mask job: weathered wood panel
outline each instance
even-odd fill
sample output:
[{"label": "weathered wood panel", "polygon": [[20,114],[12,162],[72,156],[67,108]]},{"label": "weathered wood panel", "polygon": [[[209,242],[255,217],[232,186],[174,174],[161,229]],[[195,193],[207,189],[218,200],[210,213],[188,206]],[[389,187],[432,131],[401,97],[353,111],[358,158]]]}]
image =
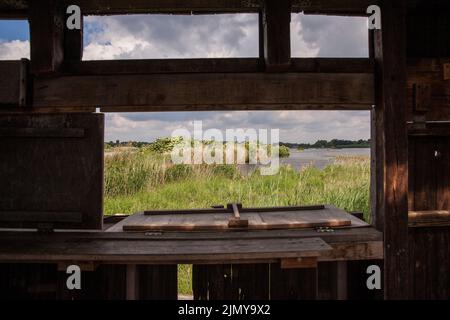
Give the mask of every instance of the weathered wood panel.
[{"label": "weathered wood panel", "polygon": [[177,300],[177,292],[178,288],[177,283],[177,265],[161,265],[155,266],[139,265],[137,268],[137,279],[138,293],[137,298],[143,300]]},{"label": "weathered wood panel", "polygon": [[406,299],[408,295],[408,230],[408,205],[407,201],[408,185],[408,158],[406,120],[407,99],[406,89],[406,0],[386,1],[381,2],[382,18],[382,30],[375,30],[375,57],[378,63],[378,72],[377,98],[375,110],[375,149],[378,164],[375,187],[377,191],[375,200],[375,218],[374,222],[379,230],[384,231],[385,261],[384,265],[385,269],[384,294],[387,299]]},{"label": "weathered wood panel", "polygon": [[408,14],[407,27],[408,25],[407,54],[410,57],[428,57],[433,58],[446,57],[450,57],[450,42],[447,40],[450,33],[450,21],[448,18],[450,14],[450,6],[447,0],[423,0],[421,1],[413,1],[417,3],[408,10]]},{"label": "weathered wood panel", "polygon": [[12,264],[0,263],[0,300],[22,300],[24,299],[43,300],[57,299],[57,269],[55,264]]},{"label": "weathered wood panel", "polygon": [[[415,116],[422,116],[424,120],[431,121],[439,121],[450,120],[450,79],[445,79],[444,74],[444,69],[447,64],[450,65],[450,59],[429,59],[422,58],[418,59],[408,59],[408,120],[413,121]],[[414,110],[414,93],[413,89],[414,85],[418,85],[427,86],[429,93],[427,98],[424,102],[421,110]]]},{"label": "weathered wood panel", "polygon": [[273,300],[316,300],[318,293],[318,275],[317,268],[299,269],[281,269],[280,264],[270,264],[270,298]]},{"label": "weathered wood panel", "polygon": [[2,145],[0,156],[0,227],[36,227],[41,224],[49,224],[56,228],[101,229],[103,211],[103,144],[104,116],[100,114],[81,114],[75,115],[62,114],[58,115],[0,115],[0,141]]},{"label": "weathered wood panel", "polygon": [[410,279],[411,288],[410,299],[450,299],[450,245],[450,227],[439,227],[448,223],[442,219],[442,215],[434,216],[438,211],[447,212],[450,208],[450,139],[447,132],[443,132],[447,124],[439,124],[438,128],[430,127],[427,135],[410,136],[410,148],[409,153],[410,161],[409,210],[424,211],[415,213],[410,225],[414,227],[409,229]]},{"label": "weathered wood panel", "polygon": [[[221,265],[193,265],[193,272],[194,300],[222,300],[226,299],[241,300],[266,300],[301,299],[314,300],[317,296],[317,269],[282,269],[279,264],[243,264]],[[336,277],[330,277],[330,282],[336,281]],[[336,297],[329,297],[332,299]]]},{"label": "weathered wood panel", "polygon": [[81,271],[81,290],[71,290],[67,289],[66,281],[69,275],[63,270],[58,271],[56,283],[57,290],[56,295],[56,299],[61,300],[124,300],[126,297],[126,266],[122,265],[99,265],[94,271]]},{"label": "weathered wood panel", "polygon": [[[369,225],[353,217],[344,211],[330,206],[326,206],[321,209],[310,207],[301,208],[289,207],[276,209],[262,208],[260,212],[257,208],[243,208],[240,213],[241,220],[247,220],[248,224],[244,229],[251,230],[290,229],[325,227],[365,227]],[[116,225],[111,231],[190,231],[235,230],[229,227],[229,221],[233,218],[233,213],[229,212],[225,209],[215,209],[208,213],[207,208],[206,210],[198,209],[199,210],[187,211],[148,211],[144,213],[137,213],[127,218]]]},{"label": "weathered wood panel", "polygon": [[0,61],[0,111],[4,110],[5,107],[16,107],[22,105],[26,103],[26,101],[22,101],[20,100],[26,98],[26,92],[22,92],[26,89],[26,78],[23,77],[26,73],[26,61]]},{"label": "weathered wood panel", "polygon": [[434,300],[439,299],[450,299],[450,227],[433,227],[431,228],[410,228],[409,234],[410,270],[410,280],[411,286],[410,299],[430,299]]},{"label": "weathered wood panel", "polygon": [[92,76],[86,77],[77,76],[52,78],[39,78],[34,80],[34,99],[33,104],[36,109],[43,107],[68,107],[101,106],[110,111],[131,109],[135,108],[150,111],[166,111],[230,109],[268,109],[286,108],[301,109],[313,106],[319,109],[369,109],[374,102],[373,83],[373,76],[369,74],[317,74],[301,73],[261,74],[215,74],[139,75]]}]

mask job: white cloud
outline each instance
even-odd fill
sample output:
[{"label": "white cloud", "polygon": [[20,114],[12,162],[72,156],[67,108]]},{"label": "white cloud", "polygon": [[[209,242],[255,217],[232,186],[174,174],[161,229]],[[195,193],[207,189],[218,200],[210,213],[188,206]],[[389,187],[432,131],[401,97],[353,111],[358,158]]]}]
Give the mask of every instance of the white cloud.
[{"label": "white cloud", "polygon": [[291,24],[291,37],[292,55],[295,57],[368,57],[368,35],[367,18],[361,17],[349,17],[333,16],[313,15],[293,14]]},{"label": "white cloud", "polygon": [[30,46],[29,41],[14,40],[10,41],[0,41],[0,60],[19,60],[22,58],[29,58],[30,54]]},{"label": "white cloud", "polygon": [[84,53],[84,60],[121,59],[183,58],[239,57],[249,57],[258,55],[258,27],[257,14],[242,14],[232,15],[226,14],[224,15],[208,15],[192,16],[148,15],[141,16],[137,15],[126,16],[90,17],[85,18],[87,30],[91,30]]},{"label": "white cloud", "polygon": [[239,111],[235,112],[203,112],[159,113],[107,114],[106,140],[118,140],[125,141],[129,140],[152,141],[159,137],[170,136],[175,129],[184,127],[192,131],[194,119],[203,121],[203,130],[217,128],[223,132],[227,129],[245,128],[266,129],[280,129],[280,139],[285,142],[314,142],[319,139],[350,139],[354,140],[370,138],[370,115],[368,111],[284,111],[280,112],[272,111]]}]

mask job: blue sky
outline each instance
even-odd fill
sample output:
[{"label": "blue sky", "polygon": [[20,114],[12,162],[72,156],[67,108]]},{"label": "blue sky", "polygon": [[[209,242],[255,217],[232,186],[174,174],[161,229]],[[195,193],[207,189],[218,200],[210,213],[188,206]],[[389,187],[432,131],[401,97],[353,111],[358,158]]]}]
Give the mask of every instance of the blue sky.
[{"label": "blue sky", "polygon": [[[258,24],[256,14],[240,15],[207,15],[195,16],[141,15],[98,17],[86,17],[84,38],[85,42],[84,60],[122,59],[185,58],[232,57],[256,57],[258,53]],[[140,113],[128,114],[106,114],[106,140],[138,140],[151,141],[158,137],[170,135],[173,130],[182,127],[191,128],[194,120],[203,120],[205,128],[216,128],[222,130],[230,128],[280,129],[281,140],[292,142],[313,142],[318,139],[368,139],[370,134],[370,123],[369,112],[360,111],[344,112],[303,111],[263,112],[223,112]],[[291,23],[292,53],[293,57],[368,57],[368,47],[366,19],[350,17],[310,16],[294,14]],[[24,21],[0,21],[0,60],[17,59],[29,56],[29,38],[28,23]]]},{"label": "blue sky", "polygon": [[23,20],[0,20],[0,39],[8,41],[15,40],[29,40],[29,29],[28,22]]}]

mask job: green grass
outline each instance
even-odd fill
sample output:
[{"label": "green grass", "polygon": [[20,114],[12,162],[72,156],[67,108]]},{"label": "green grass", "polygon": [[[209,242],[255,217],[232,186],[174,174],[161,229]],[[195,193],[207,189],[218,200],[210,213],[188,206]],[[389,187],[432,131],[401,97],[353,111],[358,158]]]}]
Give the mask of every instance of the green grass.
[{"label": "green grass", "polygon": [[[241,176],[234,165],[218,165],[214,166],[200,165],[193,166],[171,165],[168,158],[145,149],[132,153],[121,153],[105,158],[105,215],[120,213],[131,214],[139,211],[155,209],[174,209],[205,208],[215,205],[221,205],[232,202],[239,202],[246,206],[274,206],[320,204],[329,204],[350,211],[362,211],[367,219],[369,212],[370,167],[370,159],[361,157],[349,158],[338,158],[336,162],[322,170],[310,166],[298,172],[288,167],[282,167],[277,175],[269,176],[261,176],[258,171],[249,176]],[[191,267],[184,265],[179,267],[179,294],[191,294]]]}]

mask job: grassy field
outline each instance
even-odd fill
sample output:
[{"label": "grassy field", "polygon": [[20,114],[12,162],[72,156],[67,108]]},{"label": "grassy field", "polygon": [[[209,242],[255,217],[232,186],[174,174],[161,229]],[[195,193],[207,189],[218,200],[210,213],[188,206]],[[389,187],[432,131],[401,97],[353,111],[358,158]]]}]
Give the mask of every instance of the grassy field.
[{"label": "grassy field", "polygon": [[[289,167],[282,167],[277,175],[263,176],[257,171],[248,176],[242,176],[234,165],[229,165],[171,165],[169,157],[144,148],[128,152],[114,152],[105,158],[105,214],[125,213],[130,214],[138,211],[154,209],[173,209],[202,208],[234,202],[239,202],[246,206],[274,206],[320,204],[330,204],[349,211],[362,211],[368,218],[369,210],[370,162],[367,157],[337,158],[335,163],[322,170],[312,167],[297,171]],[[187,294],[191,293],[191,269],[187,266],[179,266],[179,294]]]}]

